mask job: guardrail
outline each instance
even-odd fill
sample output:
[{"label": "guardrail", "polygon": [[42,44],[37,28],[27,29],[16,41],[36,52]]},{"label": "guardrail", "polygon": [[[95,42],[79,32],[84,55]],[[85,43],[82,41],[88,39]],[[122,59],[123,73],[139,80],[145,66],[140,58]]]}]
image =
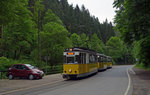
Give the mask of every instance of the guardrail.
[{"label": "guardrail", "polygon": [[4,70],[0,70],[0,79],[7,79],[7,72],[9,71]]},{"label": "guardrail", "polygon": [[62,73],[62,70],[51,70],[47,72],[44,70],[43,70],[46,75],[54,74],[61,73]]}]

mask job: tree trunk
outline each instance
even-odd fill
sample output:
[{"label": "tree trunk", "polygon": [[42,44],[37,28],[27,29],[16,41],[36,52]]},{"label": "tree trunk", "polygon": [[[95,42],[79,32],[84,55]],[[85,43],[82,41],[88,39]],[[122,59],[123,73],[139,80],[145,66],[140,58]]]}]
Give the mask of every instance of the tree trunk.
[{"label": "tree trunk", "polygon": [[39,9],[38,14],[38,58],[39,62],[38,66],[41,67],[42,62],[41,57],[41,38],[40,34],[41,30],[41,11]]},{"label": "tree trunk", "polygon": [[3,25],[1,25],[0,28],[0,38],[2,38],[3,29]]}]

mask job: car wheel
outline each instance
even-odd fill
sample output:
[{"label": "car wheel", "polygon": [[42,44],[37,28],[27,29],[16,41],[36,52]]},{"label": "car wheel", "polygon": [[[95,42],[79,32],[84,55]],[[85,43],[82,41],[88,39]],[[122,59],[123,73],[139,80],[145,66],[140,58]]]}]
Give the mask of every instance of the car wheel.
[{"label": "car wheel", "polygon": [[39,79],[42,79],[42,77],[39,77]]},{"label": "car wheel", "polygon": [[11,74],[8,76],[9,80],[12,80],[13,79],[13,75]]},{"label": "car wheel", "polygon": [[29,76],[30,81],[31,80],[35,79],[34,78],[34,77],[31,73]]}]

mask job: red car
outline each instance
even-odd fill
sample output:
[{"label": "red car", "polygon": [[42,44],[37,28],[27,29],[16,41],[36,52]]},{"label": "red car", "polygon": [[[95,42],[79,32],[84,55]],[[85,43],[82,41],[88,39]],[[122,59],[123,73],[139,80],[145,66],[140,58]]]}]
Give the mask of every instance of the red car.
[{"label": "red car", "polygon": [[36,79],[34,78],[38,79],[42,79],[43,75],[44,77],[44,72],[40,70],[29,64],[15,64],[11,66],[8,71],[8,77],[10,80],[14,78],[15,77],[25,77],[30,79],[31,80]]}]

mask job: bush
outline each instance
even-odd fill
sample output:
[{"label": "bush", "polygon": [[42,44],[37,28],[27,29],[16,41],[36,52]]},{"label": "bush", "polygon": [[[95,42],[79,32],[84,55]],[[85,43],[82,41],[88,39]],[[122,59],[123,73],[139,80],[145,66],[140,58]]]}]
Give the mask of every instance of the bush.
[{"label": "bush", "polygon": [[32,62],[34,61],[26,60],[17,60],[9,59],[5,57],[0,57],[0,70],[8,70],[11,65],[14,64],[30,64],[34,66],[36,66],[36,63]]},{"label": "bush", "polygon": [[144,65],[146,67],[150,67],[150,36],[147,37],[142,40],[140,52],[140,60]]},{"label": "bush", "polygon": [[8,58],[4,57],[0,57],[0,70],[8,70],[12,63],[11,62]]}]

